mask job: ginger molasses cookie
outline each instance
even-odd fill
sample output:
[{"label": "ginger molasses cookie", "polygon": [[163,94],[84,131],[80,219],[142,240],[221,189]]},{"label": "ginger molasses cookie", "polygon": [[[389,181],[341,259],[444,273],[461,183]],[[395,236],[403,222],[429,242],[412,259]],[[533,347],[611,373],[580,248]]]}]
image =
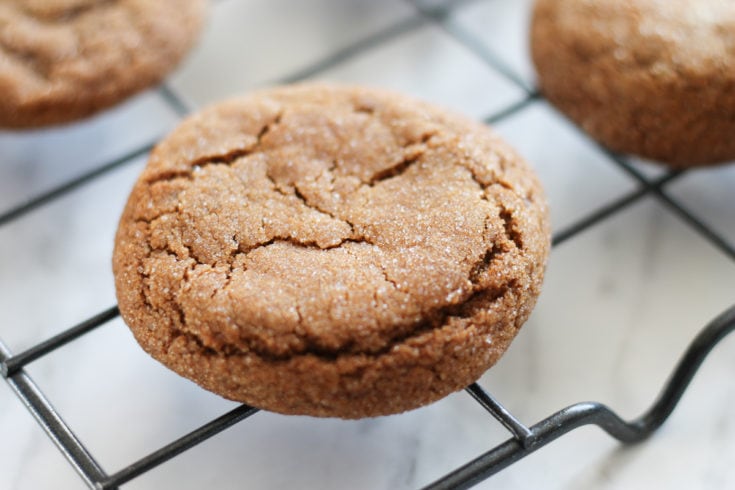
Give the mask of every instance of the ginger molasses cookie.
[{"label": "ginger molasses cookie", "polygon": [[143,348],[174,371],[223,396],[275,412],[353,418],[395,413],[432,402],[471,383],[498,360],[530,313],[539,292],[549,245],[546,203],[540,185],[528,165],[485,126],[407,97],[379,90],[336,85],[301,85],[265,90],[211,107],[188,119],[156,148],[131,194],[118,228],[113,261],[120,312]]},{"label": "ginger molasses cookie", "polygon": [[735,2],[728,0],[539,0],[536,5],[532,25],[532,52],[542,92],[557,106],[596,139],[615,151],[635,154],[668,163],[675,167],[697,166],[735,159]]},{"label": "ginger molasses cookie", "polygon": [[200,30],[205,7],[205,0],[2,0],[0,6],[0,128],[28,128],[68,122],[89,116],[161,81],[177,64],[192,45]]}]

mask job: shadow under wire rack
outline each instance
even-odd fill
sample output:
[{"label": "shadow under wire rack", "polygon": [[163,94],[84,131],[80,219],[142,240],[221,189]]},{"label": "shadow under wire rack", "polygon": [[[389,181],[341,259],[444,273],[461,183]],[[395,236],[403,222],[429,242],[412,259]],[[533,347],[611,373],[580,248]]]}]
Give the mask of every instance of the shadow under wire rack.
[{"label": "shadow under wire rack", "polygon": [[[636,443],[648,437],[665,422],[710,351],[735,328],[735,304],[702,328],[693,340],[650,409],[634,420],[626,421],[605,405],[593,402],[580,402],[562,409],[531,426],[524,425],[494,397],[475,383],[465,389],[468,394],[510,432],[509,439],[425,487],[434,490],[469,488],[581,426],[596,425],[624,444]],[[22,352],[13,353],[0,341],[0,373],[9,386],[78,473],[90,489],[115,489],[258,412],[256,408],[242,405],[188,433],[112,474],[107,474],[66,423],[24,368],[31,363],[117,318],[120,311],[114,306]],[[469,0],[454,0],[434,8],[410,1],[415,10],[414,15],[340,49],[313,64],[273,83],[288,83],[303,80],[428,23],[435,23],[524,92],[525,98],[485,117],[485,123],[493,124],[521,112],[543,96],[529,86],[470,33],[446,21],[452,10]],[[639,184],[636,189],[595,210],[553,236],[553,246],[571,239],[647,196],[652,196],[731,260],[735,260],[735,245],[697,217],[667,191],[666,187],[687,172],[681,170],[668,172],[655,178],[647,177],[623,157],[599,146],[598,150]],[[147,154],[156,142],[149,142],[107,162],[101,162],[93,170],[0,213],[0,226],[19,220],[40,207],[52,205],[56,199],[73,192],[98,178]],[[185,101],[166,84],[158,88],[158,94],[181,118],[190,112]]]}]

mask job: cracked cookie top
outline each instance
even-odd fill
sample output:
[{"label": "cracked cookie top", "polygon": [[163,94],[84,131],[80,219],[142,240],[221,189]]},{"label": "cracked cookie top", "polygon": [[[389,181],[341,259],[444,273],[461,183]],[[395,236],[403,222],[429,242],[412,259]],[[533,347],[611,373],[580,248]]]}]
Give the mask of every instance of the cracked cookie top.
[{"label": "cracked cookie top", "polygon": [[179,61],[190,47],[200,29],[205,7],[205,0],[1,0],[0,6],[0,127],[18,128],[33,127],[72,121],[95,113],[161,80]]},{"label": "cracked cookie top", "polygon": [[307,354],[330,360],[342,355],[381,355],[409,338],[500,305],[510,294],[529,310],[539,288],[549,244],[546,205],[537,180],[524,161],[485,126],[418,101],[380,90],[334,85],[305,85],[265,90],[209,108],[188,119],[153,151],[147,166],[133,190],[120,223],[113,260],[121,314],[148,350],[163,352],[180,336],[210,354],[227,357],[246,355],[276,361]]}]

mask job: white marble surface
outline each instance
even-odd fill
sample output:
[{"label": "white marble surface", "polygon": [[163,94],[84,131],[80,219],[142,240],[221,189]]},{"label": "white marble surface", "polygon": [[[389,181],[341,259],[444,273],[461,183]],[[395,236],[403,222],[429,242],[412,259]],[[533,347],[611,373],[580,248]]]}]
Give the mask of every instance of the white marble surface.
[{"label": "white marble surface", "polygon": [[[552,251],[545,288],[535,313],[505,357],[480,382],[529,425],[572,403],[589,399],[604,402],[626,417],[636,416],[652,402],[677,358],[700,327],[735,301],[735,264],[652,198],[647,198]],[[463,392],[407,414],[355,422],[258,414],[124,486],[131,489],[198,488],[405,489],[421,487],[506,439],[509,435]],[[141,158],[0,229],[0,336],[16,353],[114,304],[110,259],[113,233],[126,195],[143,163]],[[529,489],[735,489],[735,381],[735,340],[729,338],[712,354],[668,423],[648,443],[625,449],[595,427],[576,431],[483,483],[477,488]],[[143,354],[119,319],[32,364],[27,369],[107,472],[115,471],[235,406],[172,374]],[[278,79],[416,14],[409,4],[388,0],[220,0],[214,8],[202,44],[170,84],[196,106]],[[317,74],[315,78],[385,85],[482,117],[521,99],[523,93],[437,25],[422,21],[407,32],[390,38]],[[0,210],[6,209],[170,129],[176,118],[154,91],[102,116],[67,128],[21,134],[0,133]],[[594,145],[543,102],[537,102],[498,125],[498,130],[532,162],[546,186],[557,232],[636,187],[637,183],[595,151]],[[12,490],[84,488],[75,473],[3,382],[0,388],[0,488]],[[534,77],[525,48],[528,0],[478,0],[465,2],[447,20],[451,28],[462,28],[530,84]],[[670,186],[671,193],[731,242],[735,240],[735,165],[692,172]],[[660,170],[639,164],[654,175]]]}]

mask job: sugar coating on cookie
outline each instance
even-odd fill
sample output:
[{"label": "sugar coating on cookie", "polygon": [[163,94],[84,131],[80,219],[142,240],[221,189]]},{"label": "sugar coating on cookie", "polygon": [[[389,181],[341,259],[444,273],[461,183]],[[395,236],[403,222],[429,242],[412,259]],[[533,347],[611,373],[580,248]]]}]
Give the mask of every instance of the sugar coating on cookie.
[{"label": "sugar coating on cookie", "polygon": [[540,185],[528,165],[485,126],[411,98],[376,89],[318,84],[269,89],[213,106],[186,120],[154,150],[124,209],[116,239],[113,263],[121,314],[144,349],[167,366],[222,396],[281,413],[354,418],[395,413],[430,403],[473,382],[500,357],[530,313],[540,289],[549,243],[546,203]]},{"label": "sugar coating on cookie", "polygon": [[97,113],[158,82],[175,67],[192,45],[200,30],[206,5],[205,0],[2,0],[0,5],[0,127],[11,128],[37,127],[73,121]]},{"label": "sugar coating on cookie", "polygon": [[532,25],[532,53],[542,92],[557,106],[596,139],[613,150],[638,155],[680,167],[718,163],[735,159],[735,3],[730,0],[538,0],[535,7]]}]

